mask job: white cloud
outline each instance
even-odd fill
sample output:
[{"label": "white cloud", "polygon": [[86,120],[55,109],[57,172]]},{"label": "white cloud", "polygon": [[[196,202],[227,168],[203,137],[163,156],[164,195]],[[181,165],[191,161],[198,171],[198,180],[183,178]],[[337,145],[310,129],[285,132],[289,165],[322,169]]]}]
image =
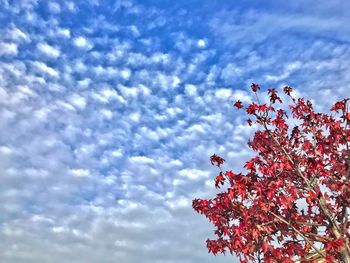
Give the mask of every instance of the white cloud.
[{"label": "white cloud", "polygon": [[0,151],[2,154],[9,155],[13,153],[15,151],[9,147],[5,146],[0,146]]},{"label": "white cloud", "polygon": [[101,112],[102,116],[103,116],[107,119],[109,120],[112,119],[113,115],[113,112],[107,109],[102,109]]},{"label": "white cloud", "polygon": [[16,56],[18,53],[18,47],[16,43],[11,43],[1,42],[0,45],[0,56]]},{"label": "white cloud", "polygon": [[23,42],[29,41],[29,38],[27,34],[19,29],[15,27],[11,29],[7,32],[9,38],[14,41],[17,42]]},{"label": "white cloud", "polygon": [[116,101],[123,104],[127,102],[126,101],[116,90],[109,87],[104,87],[98,92],[93,91],[91,96],[96,100],[103,103],[108,103],[114,101]]},{"label": "white cloud", "polygon": [[197,95],[197,89],[195,85],[190,84],[186,84],[185,86],[185,90],[186,94],[193,97]]},{"label": "white cloud", "polygon": [[126,68],[121,71],[121,75],[124,79],[128,80],[129,79],[131,75],[131,71],[128,69]]},{"label": "white cloud", "polygon": [[209,177],[210,173],[207,171],[203,171],[195,169],[183,169],[179,171],[179,175],[182,177],[186,178],[190,180],[196,180],[200,179],[203,180]]},{"label": "white cloud", "polygon": [[205,48],[207,46],[207,42],[203,39],[199,39],[197,42],[198,47],[203,48]]},{"label": "white cloud", "polygon": [[122,156],[123,154],[121,150],[119,149],[120,150],[115,150],[111,152],[111,154],[112,156],[117,158]]},{"label": "white cloud", "polygon": [[55,70],[54,68],[50,67],[46,64],[44,62],[38,61],[34,61],[33,64],[36,69],[40,72],[46,75],[48,75],[52,77],[58,77],[60,75],[59,71]]},{"label": "white cloud", "polygon": [[86,106],[87,105],[87,101],[85,97],[78,95],[80,94],[72,94],[69,98],[69,102],[79,109],[83,110]]},{"label": "white cloud", "polygon": [[67,9],[72,12],[75,11],[76,11],[76,4],[75,6],[74,2],[70,1],[66,1],[65,6],[66,4]]},{"label": "white cloud", "polygon": [[47,118],[50,112],[50,110],[45,108],[41,108],[43,109],[36,110],[34,113],[35,118],[39,120],[40,121],[47,121]]},{"label": "white cloud", "polygon": [[199,124],[195,124],[191,126],[186,130],[190,133],[200,133],[205,134],[205,128],[204,130],[203,125]]},{"label": "white cloud", "polygon": [[235,90],[234,90],[230,98],[231,99],[234,101],[240,100],[245,103],[250,103],[252,101],[251,94],[246,91],[248,90],[243,90],[237,89]]},{"label": "white cloud", "polygon": [[231,89],[223,88],[219,88],[221,89],[217,89],[215,93],[215,96],[220,99],[225,100],[231,99],[230,98],[232,94],[232,90]]},{"label": "white cloud", "polygon": [[121,85],[119,85],[118,88],[123,96],[124,97],[137,97],[138,94],[140,94],[140,90],[138,88],[134,87],[129,87]]},{"label": "white cloud", "polygon": [[167,201],[166,204],[172,209],[186,208],[190,206],[192,201],[193,200],[189,200],[189,199],[182,196],[176,199],[171,201]]},{"label": "white cloud", "polygon": [[56,30],[56,34],[59,36],[65,37],[66,38],[70,38],[71,34],[69,29],[65,28],[59,28]]},{"label": "white cloud", "polygon": [[224,67],[221,73],[221,78],[227,81],[231,82],[241,76],[242,72],[242,69],[241,69],[236,65],[232,63],[230,63]]},{"label": "white cloud", "polygon": [[55,47],[44,42],[42,43],[38,43],[37,46],[36,46],[40,53],[44,54],[44,55],[52,58],[56,58],[60,55],[60,51],[59,48]]},{"label": "white cloud", "polygon": [[71,169],[71,172],[74,176],[79,177],[86,177],[90,176],[90,171],[87,169]]},{"label": "white cloud", "polygon": [[154,160],[148,157],[144,156],[133,156],[129,158],[130,162],[134,163],[145,164],[154,164],[155,162]]},{"label": "white cloud", "polygon": [[92,49],[93,45],[88,39],[82,36],[80,36],[73,39],[73,44],[77,47],[83,49],[88,50]]},{"label": "white cloud", "polygon": [[132,113],[129,115],[129,119],[134,122],[138,122],[140,120],[141,116],[139,112],[133,112],[135,113]]},{"label": "white cloud", "polygon": [[131,31],[133,36],[135,37],[139,37],[141,35],[139,30],[138,30],[137,26],[133,25],[129,27],[131,28],[130,29]]},{"label": "white cloud", "polygon": [[56,2],[51,1],[48,3],[48,7],[51,13],[56,14],[60,13],[61,12],[61,8],[60,4]]}]

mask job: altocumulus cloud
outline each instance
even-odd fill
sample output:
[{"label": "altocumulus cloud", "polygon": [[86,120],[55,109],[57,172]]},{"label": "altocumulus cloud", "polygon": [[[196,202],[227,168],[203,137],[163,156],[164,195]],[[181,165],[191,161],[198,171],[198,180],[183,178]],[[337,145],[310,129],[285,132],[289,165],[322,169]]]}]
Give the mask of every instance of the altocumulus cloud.
[{"label": "altocumulus cloud", "polygon": [[209,197],[214,195],[212,180],[215,174],[207,159],[213,153],[221,154],[233,168],[240,169],[242,162],[251,155],[244,144],[255,129],[246,126],[243,117],[232,110],[232,101],[236,98],[248,103],[252,99],[246,88],[254,81],[266,88],[292,85],[300,95],[310,97],[320,110],[327,110],[332,101],[349,95],[349,5],[343,1],[319,1],[316,7],[299,0],[287,5],[275,0],[261,7],[259,1],[227,3],[171,1],[91,1],[78,1],[2,0],[0,14],[2,27],[0,37],[0,222],[0,260],[7,263],[110,262],[170,262],[228,262],[228,257],[207,255],[205,239],[213,235],[211,226],[191,210],[191,200],[196,197]]}]

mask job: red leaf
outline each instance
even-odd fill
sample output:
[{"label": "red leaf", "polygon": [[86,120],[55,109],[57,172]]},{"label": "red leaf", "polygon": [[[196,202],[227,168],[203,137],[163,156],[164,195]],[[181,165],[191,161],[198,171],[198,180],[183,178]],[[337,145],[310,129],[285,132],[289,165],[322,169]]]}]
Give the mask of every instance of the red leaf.
[{"label": "red leaf", "polygon": [[257,109],[258,109],[258,105],[255,103],[251,103],[253,104],[250,104],[246,110],[248,114],[254,114]]},{"label": "red leaf", "polygon": [[258,84],[252,83],[251,88],[253,92],[257,92],[257,90],[260,90],[260,86]]},{"label": "red leaf", "polygon": [[267,108],[266,104],[262,104],[264,105],[261,105],[258,107],[258,111],[262,112],[266,110]]},{"label": "red leaf", "polygon": [[344,245],[344,240],[343,238],[339,238],[339,239],[331,241],[326,242],[325,244],[325,248],[330,251],[339,251]]},{"label": "red leaf", "polygon": [[292,90],[293,89],[289,86],[285,86],[283,89],[283,92],[284,90],[285,94],[290,95],[290,94]]},{"label": "red leaf", "polygon": [[215,165],[219,167],[225,162],[225,160],[219,156],[215,154],[211,156],[210,159],[212,165]]},{"label": "red leaf", "polygon": [[219,184],[224,185],[225,178],[224,177],[222,173],[220,171],[220,174],[216,177],[215,182],[215,187],[218,188],[220,187]]},{"label": "red leaf", "polygon": [[239,100],[237,100],[234,104],[234,106],[238,109],[244,108],[243,107],[242,102]]}]

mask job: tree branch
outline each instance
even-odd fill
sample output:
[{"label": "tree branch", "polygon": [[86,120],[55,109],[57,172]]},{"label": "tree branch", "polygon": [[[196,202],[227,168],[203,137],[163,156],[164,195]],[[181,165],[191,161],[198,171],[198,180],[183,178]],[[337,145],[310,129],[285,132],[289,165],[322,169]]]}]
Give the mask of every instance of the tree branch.
[{"label": "tree branch", "polygon": [[325,254],[323,253],[316,247],[315,246],[312,241],[301,232],[297,229],[291,224],[283,218],[271,211],[270,212],[271,214],[277,218],[277,219],[286,224],[295,232],[301,236],[305,241],[306,242],[320,255],[324,258],[326,258]]}]

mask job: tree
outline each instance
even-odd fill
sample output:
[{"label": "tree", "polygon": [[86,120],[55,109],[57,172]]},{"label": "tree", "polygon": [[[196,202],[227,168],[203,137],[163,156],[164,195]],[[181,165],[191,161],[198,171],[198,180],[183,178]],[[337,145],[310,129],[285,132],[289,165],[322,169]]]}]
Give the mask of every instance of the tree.
[{"label": "tree", "polygon": [[[302,98],[295,99],[292,95],[292,88],[287,86],[282,89],[292,103],[286,111],[281,108],[284,104],[276,89],[268,89],[268,103],[261,103],[257,93],[260,88],[256,83],[251,86],[257,100],[246,107],[246,112],[249,116],[247,123],[259,127],[252,139],[248,141],[248,146],[258,154],[244,164],[247,174],[235,173],[231,170],[223,171],[222,166],[226,160],[215,154],[210,158],[211,164],[218,167],[219,173],[215,179],[215,187],[221,191],[212,199],[193,199],[193,207],[195,211],[205,216],[214,224],[216,239],[207,240],[207,249],[213,254],[229,252],[238,256],[241,262],[343,262],[350,262],[349,206],[350,202],[350,114],[348,108],[348,99],[338,101],[332,106],[330,114],[315,112],[311,102]],[[239,110],[244,108],[240,100],[233,105]]]}]

